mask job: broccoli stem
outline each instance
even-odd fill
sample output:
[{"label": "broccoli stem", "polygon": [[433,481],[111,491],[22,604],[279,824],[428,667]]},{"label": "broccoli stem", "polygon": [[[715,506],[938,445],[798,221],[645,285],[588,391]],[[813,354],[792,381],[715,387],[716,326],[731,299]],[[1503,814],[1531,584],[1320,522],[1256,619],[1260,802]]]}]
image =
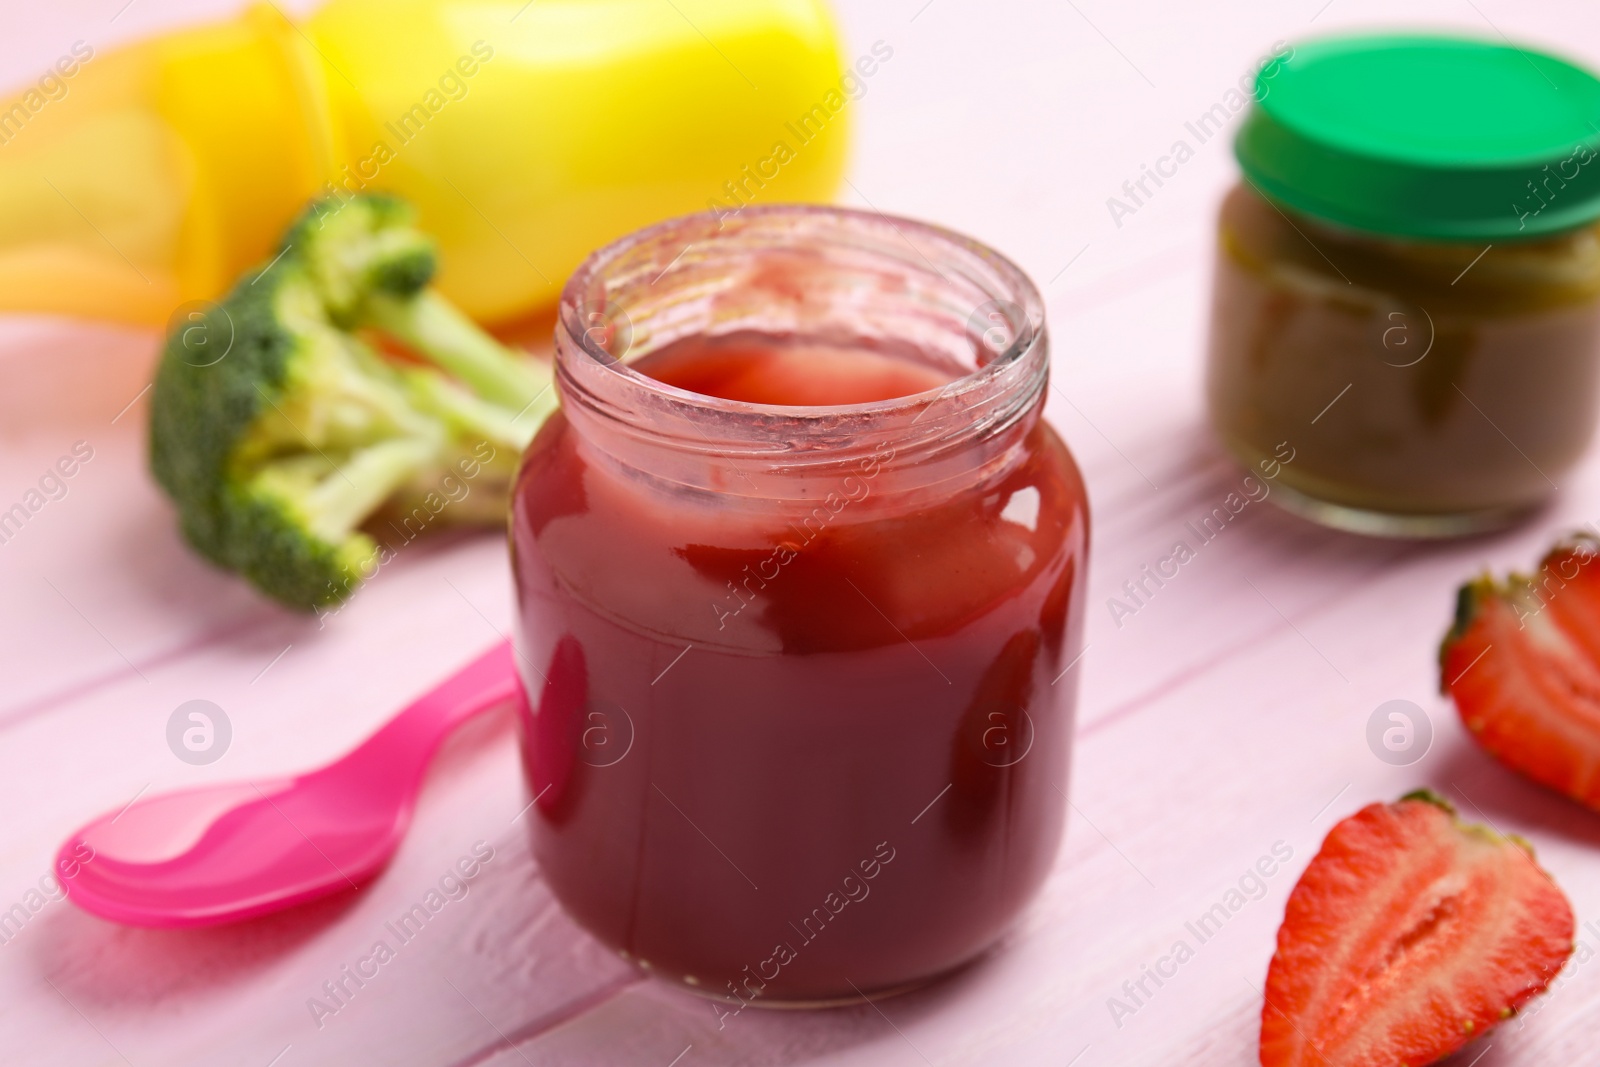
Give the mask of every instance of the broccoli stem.
[{"label": "broccoli stem", "polygon": [[330,543],[340,543],[403,485],[438,457],[440,442],[424,439],[399,439],[363,448],[317,483],[296,505],[310,530]]},{"label": "broccoli stem", "polygon": [[408,299],[399,299],[377,292],[368,298],[366,317],[371,324],[393,334],[431,362],[468,384],[481,398],[503,405],[516,415],[553,393],[551,373],[513,354],[431,289],[425,289]]},{"label": "broccoli stem", "polygon": [[478,437],[520,453],[528,444],[541,420],[524,417],[520,419],[510,409],[485,400],[431,369],[415,367],[402,372],[412,401],[441,420],[459,437]]}]

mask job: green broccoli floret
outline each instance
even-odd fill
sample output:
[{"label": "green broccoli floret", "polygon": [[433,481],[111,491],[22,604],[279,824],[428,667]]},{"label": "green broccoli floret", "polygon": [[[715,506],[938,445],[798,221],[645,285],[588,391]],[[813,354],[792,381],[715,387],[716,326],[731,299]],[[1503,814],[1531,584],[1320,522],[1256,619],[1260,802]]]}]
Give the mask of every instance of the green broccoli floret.
[{"label": "green broccoli floret", "polygon": [[[152,472],[176,504],[184,536],[200,553],[288,606],[309,611],[344,600],[378,564],[380,545],[361,527],[386,510],[400,513],[436,500],[447,476],[470,481],[471,507],[428,508],[423,514],[440,522],[502,522],[516,460],[556,401],[549,370],[498,343],[428,287],[436,266],[433,244],[413,226],[410,206],[389,196],[363,195],[346,201],[317,201],[289,230],[276,260],[240,279],[228,297],[168,337],[153,388],[150,449]],[[390,358],[374,342],[385,333],[425,363]]]}]

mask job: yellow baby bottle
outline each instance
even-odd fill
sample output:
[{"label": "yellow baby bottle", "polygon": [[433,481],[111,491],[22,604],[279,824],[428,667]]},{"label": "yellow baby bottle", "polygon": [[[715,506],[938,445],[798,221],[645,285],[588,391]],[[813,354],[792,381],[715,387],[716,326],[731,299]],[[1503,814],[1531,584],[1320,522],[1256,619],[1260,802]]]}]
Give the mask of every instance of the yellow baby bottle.
[{"label": "yellow baby bottle", "polygon": [[513,321],[553,302],[570,270],[593,248],[657,219],[698,210],[734,211],[751,202],[826,200],[842,175],[847,137],[846,103],[861,79],[842,64],[832,19],[820,0],[333,0],[300,25],[263,3],[232,21],[192,28],[103,53],[80,41],[36,81],[0,98],[0,308],[158,325],[185,301],[216,297],[248,266],[270,258],[285,226],[311,198],[382,189],[409,198],[441,248],[441,289],[464,310],[486,323]]}]

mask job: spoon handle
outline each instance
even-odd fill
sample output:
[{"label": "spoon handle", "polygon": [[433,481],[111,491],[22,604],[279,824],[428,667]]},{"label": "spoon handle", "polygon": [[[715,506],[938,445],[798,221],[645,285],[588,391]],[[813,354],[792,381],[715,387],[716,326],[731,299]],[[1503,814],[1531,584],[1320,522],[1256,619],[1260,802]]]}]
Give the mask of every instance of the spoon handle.
[{"label": "spoon handle", "polygon": [[411,703],[345,758],[349,760],[415,761],[418,766],[425,766],[440,742],[463,721],[516,696],[520,686],[513,649],[509,642],[501,641],[469,663],[443,682]]}]

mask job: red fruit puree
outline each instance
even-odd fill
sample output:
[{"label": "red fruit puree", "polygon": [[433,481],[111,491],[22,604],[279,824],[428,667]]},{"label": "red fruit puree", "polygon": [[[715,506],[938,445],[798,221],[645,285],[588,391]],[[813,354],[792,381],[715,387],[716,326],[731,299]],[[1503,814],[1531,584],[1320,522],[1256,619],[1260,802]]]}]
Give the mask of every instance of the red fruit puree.
[{"label": "red fruit puree", "polygon": [[[524,761],[537,802],[531,823],[541,871],[570,913],[593,934],[647,969],[728,1001],[718,1015],[752,1004],[839,999],[916,984],[968,960],[995,941],[1048,873],[1062,829],[1073,687],[1051,688],[1076,653],[1087,520],[1083,484],[1063,444],[1038,417],[1039,400],[1011,431],[1016,439],[984,478],[950,487],[909,478],[893,447],[881,444],[816,486],[814,497],[752,507],[737,467],[723,494],[644,474],[576,431],[565,410],[549,420],[526,456],[511,520],[519,599],[519,644],[532,705],[523,721]],[[942,388],[959,370],[913,351],[738,333],[675,341],[630,366],[667,385],[729,400],[774,405],[853,405]]]}]

